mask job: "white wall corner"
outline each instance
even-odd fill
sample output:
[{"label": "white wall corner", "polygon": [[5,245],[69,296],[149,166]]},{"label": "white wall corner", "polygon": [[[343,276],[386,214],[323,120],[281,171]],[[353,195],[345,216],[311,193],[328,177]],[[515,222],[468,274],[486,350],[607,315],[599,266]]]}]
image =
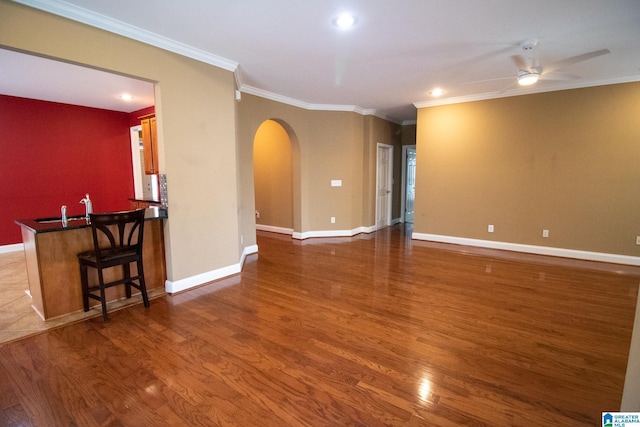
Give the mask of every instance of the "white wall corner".
[{"label": "white wall corner", "polygon": [[240,262],[241,268],[245,265],[244,264],[246,257],[252,254],[257,253],[258,253],[258,246],[257,244],[255,245],[251,245],[244,248],[242,253]]}]

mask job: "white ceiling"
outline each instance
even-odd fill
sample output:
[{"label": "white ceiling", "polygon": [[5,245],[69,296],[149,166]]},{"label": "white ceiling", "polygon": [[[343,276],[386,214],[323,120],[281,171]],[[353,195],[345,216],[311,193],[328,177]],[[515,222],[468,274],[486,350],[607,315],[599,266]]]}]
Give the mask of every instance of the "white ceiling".
[{"label": "white ceiling", "polygon": [[[371,0],[189,0],[173,1],[137,0],[15,0],[22,3],[149,43],[234,71],[241,90],[311,109],[353,110],[385,117],[400,122],[416,119],[416,106],[429,105],[640,80],[640,0]],[[545,76],[534,86],[526,89],[513,84],[518,70],[510,56],[524,54],[520,42],[534,38],[539,42],[531,53],[541,64],[543,72],[558,61],[602,49],[611,52],[563,68]],[[343,11],[351,11],[358,18],[355,27],[347,31],[336,29],[333,19]],[[437,86],[446,91],[444,96],[434,100],[428,93]],[[64,75],[56,78],[58,87],[67,85]]]},{"label": "white ceiling", "polygon": [[[154,105],[154,83],[67,63],[9,50],[0,49],[0,94],[90,107],[116,111],[131,112]],[[121,98],[124,93],[134,97],[130,102]]]}]

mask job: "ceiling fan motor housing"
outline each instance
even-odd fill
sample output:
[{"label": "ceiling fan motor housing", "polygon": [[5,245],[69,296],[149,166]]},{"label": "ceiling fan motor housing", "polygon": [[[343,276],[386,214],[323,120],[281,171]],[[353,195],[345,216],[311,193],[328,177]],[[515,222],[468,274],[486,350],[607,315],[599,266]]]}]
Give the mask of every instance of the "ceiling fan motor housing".
[{"label": "ceiling fan motor housing", "polygon": [[537,71],[533,70],[529,71],[521,70],[519,70],[517,80],[518,78],[518,83],[523,86],[525,86],[530,85],[536,83],[540,75]]}]

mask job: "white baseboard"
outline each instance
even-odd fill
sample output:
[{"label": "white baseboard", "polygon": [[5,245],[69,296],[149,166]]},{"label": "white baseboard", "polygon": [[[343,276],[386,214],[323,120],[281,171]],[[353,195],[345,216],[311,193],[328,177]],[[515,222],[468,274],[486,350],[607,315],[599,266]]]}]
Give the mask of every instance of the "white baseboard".
[{"label": "white baseboard", "polygon": [[302,240],[309,238],[324,237],[351,237],[361,233],[370,233],[376,231],[376,226],[363,226],[348,230],[322,230],[318,231],[298,232],[292,232],[292,238]]},{"label": "white baseboard", "polygon": [[[359,233],[364,233],[368,234],[377,231],[377,230],[376,226],[362,226],[357,229]],[[358,234],[357,232],[356,234]]]},{"label": "white baseboard", "polygon": [[249,255],[256,253],[258,253],[258,245],[256,244],[257,245],[252,245],[245,247],[241,256],[240,265],[243,266],[246,258]]},{"label": "white baseboard", "polygon": [[274,226],[266,225],[256,224],[256,230],[262,231],[271,232],[282,234],[291,235],[293,234],[293,229]]},{"label": "white baseboard", "polygon": [[16,244],[4,245],[0,246],[0,254],[5,253],[15,252],[22,251],[24,250],[24,246],[21,242],[20,244]]},{"label": "white baseboard", "polygon": [[171,294],[187,290],[196,287],[236,274],[240,273],[246,256],[258,252],[258,245],[252,245],[244,248],[241,258],[239,263],[231,265],[207,272],[175,281],[166,280],[165,285],[166,292]]},{"label": "white baseboard", "polygon": [[471,246],[485,248],[527,253],[585,260],[628,265],[640,266],[640,257],[596,252],[541,246],[510,243],[448,236],[420,233],[413,232],[412,239]]}]

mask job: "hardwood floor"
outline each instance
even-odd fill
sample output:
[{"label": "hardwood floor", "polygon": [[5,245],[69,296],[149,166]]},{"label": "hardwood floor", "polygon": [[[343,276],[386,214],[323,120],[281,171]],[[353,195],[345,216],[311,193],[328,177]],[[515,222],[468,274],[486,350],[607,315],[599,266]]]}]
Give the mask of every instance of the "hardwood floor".
[{"label": "hardwood floor", "polygon": [[203,426],[344,426],[348,425],[451,426],[458,425],[499,426],[600,425],[601,412],[619,410],[638,289],[640,269],[419,242],[408,240],[401,225],[346,239],[312,239],[298,242],[275,234],[258,233],[259,254],[248,258],[242,274],[177,295],[155,298],[147,310],[139,304],[110,314],[110,324],[94,318],[0,346],[0,425]]},{"label": "hardwood floor", "polygon": [[[0,254],[0,344],[8,342],[65,325],[101,315],[101,307],[97,305],[93,306],[88,312],[80,311],[44,321],[33,308],[31,299],[26,292],[29,287],[24,251],[13,252]],[[142,296],[134,294],[130,300],[125,298],[109,303],[109,311],[140,302]],[[165,294],[164,289],[148,289],[148,298],[155,298]]]}]

